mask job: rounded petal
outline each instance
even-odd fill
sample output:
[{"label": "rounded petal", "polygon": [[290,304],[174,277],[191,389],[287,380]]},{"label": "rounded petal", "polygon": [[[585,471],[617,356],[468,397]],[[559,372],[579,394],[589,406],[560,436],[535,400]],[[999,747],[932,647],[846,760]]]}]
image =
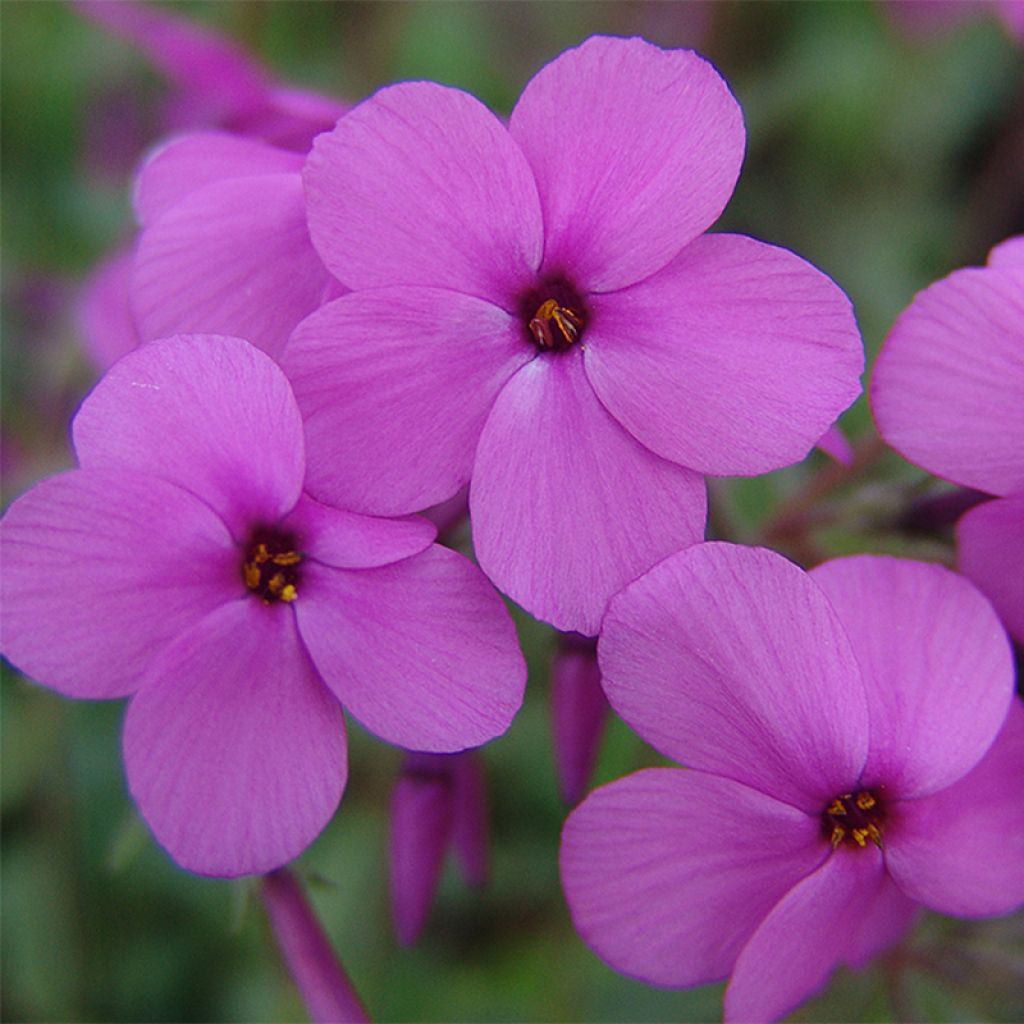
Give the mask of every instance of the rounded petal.
[{"label": "rounded petal", "polygon": [[498,391],[518,367],[536,355],[521,326],[503,310],[483,300],[445,290],[403,287],[352,293],[322,308],[297,327],[281,362],[292,383],[304,420],[309,455],[308,489],[320,499],[365,512],[388,515],[418,511],[452,496],[469,478],[477,442]]},{"label": "rounded petal", "polygon": [[462,91],[427,82],[409,82],[387,87],[345,115],[332,132],[318,136],[304,170],[311,236],[324,261],[337,277],[352,288],[401,284],[443,287],[489,298],[510,309],[540,263],[543,245],[541,213],[534,180],[525,159],[501,122],[476,99]]},{"label": "rounded petal", "polygon": [[1005,269],[1024,266],[1024,235],[1018,235],[1004,241],[992,249],[988,256],[987,266]]},{"label": "rounded petal", "polygon": [[886,879],[881,853],[873,846],[863,849],[839,850],[780,900],[740,953],[725,994],[725,1022],[775,1021],[824,987],[832,971],[844,957],[851,933],[857,931],[869,907],[874,903]]},{"label": "rounded petal", "polygon": [[969,917],[1005,914],[1024,904],[1024,802],[1021,798],[1021,781],[1024,777],[1024,705],[1015,698],[1002,730],[983,759],[970,773],[948,788],[924,798],[898,803],[891,826],[885,826],[886,862],[891,873],[906,895],[941,913]]},{"label": "rounded petal", "polygon": [[1002,496],[1024,488],[1024,345],[1021,338],[1024,321],[1024,272],[1020,268],[988,269],[960,269],[919,293],[897,320],[877,360],[870,391],[873,412],[884,439],[910,461],[951,481]]},{"label": "rounded petal", "polygon": [[73,442],[83,468],[116,468],[156,474],[187,489],[215,508],[238,538],[256,521],[271,522],[293,507],[301,491],[304,469],[302,422],[284,373],[265,355],[242,339],[192,334],[141,347],[118,362],[84,401],[73,423]]},{"label": "rounded petal", "polygon": [[198,874],[228,877],[267,872],[300,855],[328,822],[340,800],[347,772],[344,724],[340,706],[319,678],[299,640],[291,609],[245,596],[215,611],[156,657],[127,711],[123,743],[129,789],[156,838],[179,865]]},{"label": "rounded petal", "polygon": [[1024,576],[1019,567],[1024,559],[1024,493],[982,504],[968,511],[957,523],[958,568],[989,598],[1007,629],[1020,643],[1024,644]]},{"label": "rounded petal", "polygon": [[595,790],[569,815],[563,831],[560,863],[564,890],[576,929],[587,944],[616,970],[653,984],[673,986],[699,985],[726,977],[743,945],[778,900],[821,862],[827,850],[816,819],[736,782],[699,772],[662,768],[641,771]]},{"label": "rounded petal", "polygon": [[858,780],[868,747],[868,717],[858,665],[838,618],[822,592],[802,570],[770,550],[715,543],[697,545],[666,559],[611,600],[597,648],[605,690],[614,709],[657,750],[694,768],[726,776],[815,814]]},{"label": "rounded petal", "polygon": [[790,252],[742,236],[708,235],[694,241],[660,274],[626,291],[593,297],[586,337],[586,371],[604,405],[635,437],[660,456],[706,473],[753,475],[802,460],[840,413],[859,395],[864,350],[849,301],[832,280]]},{"label": "rounded petal", "polygon": [[276,148],[260,141],[222,132],[197,132],[173,140],[153,152],[143,165],[136,179],[133,198],[136,215],[143,226],[147,225],[193,192],[211,182],[273,174],[299,174],[304,160],[301,155]]},{"label": "rounded petal", "polygon": [[312,246],[307,232],[300,177],[295,174],[276,174],[211,183],[190,194],[149,226],[139,239],[132,289],[133,309],[145,340],[190,332],[218,333],[243,337],[275,358],[279,356],[292,329],[319,305],[329,277]]},{"label": "rounded petal", "polygon": [[219,605],[244,593],[237,554],[223,522],[204,504],[186,492],[155,477],[123,472],[80,470],[43,481],[12,504],[0,525],[2,561],[3,652],[19,669],[43,685],[72,697],[105,698],[125,696],[137,690],[141,673],[162,647]]},{"label": "rounded petal", "polygon": [[437,530],[430,521],[418,516],[390,519],[367,516],[324,505],[303,493],[294,509],[281,522],[282,529],[295,533],[304,555],[323,564],[339,568],[360,569],[386,565],[422,552],[432,544]]},{"label": "rounded petal", "polygon": [[435,546],[416,556],[381,568],[351,571],[310,564],[304,567],[302,587],[295,606],[303,640],[323,678],[346,707],[363,725],[386,741],[414,750],[450,752],[481,744],[505,732],[522,703],[526,672],[512,621],[500,599],[473,564],[453,551]]},{"label": "rounded petal", "polygon": [[967,581],[941,566],[880,556],[857,556],[833,560],[814,569],[810,575],[827,595],[849,637],[862,671],[870,721],[870,749],[861,782],[865,785],[881,785],[901,799],[937,791],[964,775],[985,753],[1002,724],[1014,687],[1014,670],[1009,643],[990,605]]},{"label": "rounded petal", "polygon": [[498,396],[479,442],[470,493],[471,518],[475,550],[481,567],[501,590],[535,616],[564,630],[596,635],[609,597],[664,556],[703,538],[706,504],[703,481],[698,475],[658,458],[633,439],[601,406],[587,380],[576,352],[534,359],[509,382]]},{"label": "rounded petal", "polygon": [[100,265],[84,286],[79,309],[79,320],[84,347],[99,371],[105,371],[122,356],[137,347],[141,340],[130,306],[129,294],[134,258],[134,249],[121,250]]},{"label": "rounded petal", "polygon": [[530,80],[511,116],[510,131],[526,155],[536,179],[544,215],[545,235],[544,267],[570,274],[577,286],[587,291],[607,291],[638,282],[667,264],[685,244],[709,227],[718,217],[732,194],[744,155],[745,135],[741,111],[723,79],[707,61],[689,50],[662,50],[640,39],[595,37],[557,57]]}]

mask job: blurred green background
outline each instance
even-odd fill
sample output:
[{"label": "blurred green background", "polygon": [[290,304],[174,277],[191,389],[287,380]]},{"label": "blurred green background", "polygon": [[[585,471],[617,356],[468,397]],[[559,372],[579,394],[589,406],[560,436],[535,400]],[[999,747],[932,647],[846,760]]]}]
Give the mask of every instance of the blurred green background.
[{"label": "blurred green background", "polygon": [[[833,276],[852,298],[871,358],[913,292],[958,266],[981,262],[991,245],[1024,229],[1024,70],[1020,47],[981,1],[961,19],[870,3],[259,3],[167,4],[170,9],[241,42],[286,81],[357,101],[392,79],[432,78],[468,89],[505,114],[530,76],[557,53],[593,33],[638,34],[661,45],[697,47],[724,73],[745,112],[750,141],[743,176],[720,226],[792,248]],[[208,881],[178,871],[148,837],[125,791],[119,752],[121,705],[65,701],[20,679],[5,664],[2,685],[2,1019],[156,1021],[303,1020],[303,1007],[278,959],[253,885]],[[518,616],[532,672],[526,705],[509,734],[485,750],[492,797],[493,881],[484,891],[470,891],[448,870],[431,923],[416,949],[400,950],[390,930],[385,857],[388,798],[401,755],[351,727],[351,780],[340,812],[296,866],[356,985],[378,1020],[719,1020],[721,986],[681,993],[659,991],[619,977],[592,956],[572,931],[557,882],[557,842],[565,812],[555,790],[546,696],[552,631]],[[131,236],[130,168],[158,133],[158,105],[167,87],[139,54],[57,2],[2,2],[3,483],[5,504],[41,476],[70,465],[67,422],[95,375],[79,346],[75,307],[82,279],[111,247]],[[796,1020],[1023,1020],[1024,918],[955,923],[930,915],[901,950],[861,976],[839,971],[827,992],[795,1014]],[[913,539],[894,528],[902,508],[935,484],[890,453],[828,493],[813,523],[815,551],[891,550],[950,560],[948,537]],[[787,553],[788,535],[770,525],[832,467],[817,454],[804,465],[756,480],[714,483],[712,528],[720,535],[751,542],[768,536]],[[657,760],[625,726],[615,723],[601,748],[600,782]],[[873,450],[870,419],[863,399],[842,421],[866,451]]]}]

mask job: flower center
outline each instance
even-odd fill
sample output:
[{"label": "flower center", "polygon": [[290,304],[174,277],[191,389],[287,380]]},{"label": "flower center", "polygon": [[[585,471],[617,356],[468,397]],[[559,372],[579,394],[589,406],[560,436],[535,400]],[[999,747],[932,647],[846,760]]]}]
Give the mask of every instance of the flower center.
[{"label": "flower center", "polygon": [[582,302],[574,290],[563,282],[555,280],[546,283],[524,296],[521,305],[530,340],[542,351],[564,352],[580,340],[586,320]]},{"label": "flower center", "polygon": [[254,530],[244,550],[242,574],[246,587],[268,604],[276,601],[291,602],[296,599],[302,555],[297,551],[294,536],[274,529],[260,528]]},{"label": "flower center", "polygon": [[844,845],[864,848],[869,840],[882,849],[882,833],[881,828],[885,815],[878,793],[870,790],[861,790],[855,793],[844,794],[834,799],[822,813],[822,829],[834,849]]}]

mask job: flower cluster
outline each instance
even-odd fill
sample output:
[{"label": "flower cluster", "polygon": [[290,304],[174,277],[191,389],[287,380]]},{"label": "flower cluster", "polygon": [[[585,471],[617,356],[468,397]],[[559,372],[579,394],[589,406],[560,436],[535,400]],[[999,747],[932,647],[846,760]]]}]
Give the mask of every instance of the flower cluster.
[{"label": "flower cluster", "polygon": [[[552,669],[560,783],[568,803],[585,792],[609,706],[657,750],[688,768],[648,769],[595,791],[567,818],[560,860],[565,893],[579,934],[614,968],[658,985],[694,985],[728,977],[727,1018],[775,1019],[817,990],[837,963],[860,965],[904,935],[919,906],[968,917],[1005,913],[1024,903],[1024,808],[1016,792],[1024,765],[1024,720],[1004,626],[1024,640],[1024,590],[1007,566],[1024,546],[1024,239],[999,247],[985,270],[961,270],[921,294],[894,327],[875,376],[872,405],[887,441],[926,469],[995,496],[959,525],[962,577],[938,565],[861,555],[803,570],[767,549],[706,542],[706,476],[753,476],[801,461],[816,443],[841,450],[835,419],[858,397],[864,353],[850,303],[834,281],[790,251],[741,235],[709,232],[735,188],[746,145],[741,108],[713,66],[692,51],[660,49],[642,40],[596,37],[554,59],[529,82],[506,123],[465,92],[424,81],[390,85],[354,108],[276,87],[231,51],[199,50],[182,118],[205,129],[168,140],[145,160],[135,184],[138,239],[96,275],[84,309],[91,349],[106,372],[72,422],[78,468],[43,482],[14,502],[2,521],[4,654],[34,681],[75,698],[130,698],[123,731],[127,786],[156,838],[182,868],[219,877],[272,872],[303,852],[336,811],[347,777],[343,708],[378,737],[409,752],[393,798],[392,893],[399,938],[411,943],[425,924],[446,849],[453,846],[471,882],[486,878],[486,800],[473,749],[508,730],[522,701],[527,669],[502,595],[562,632]],[[165,57],[182,44],[173,22],[131,5],[82,4],[87,12]],[[467,485],[472,548],[478,565],[441,543],[426,513],[461,521]],[[271,875],[269,904],[290,919],[291,884]],[[211,111],[200,71],[234,89]]]}]

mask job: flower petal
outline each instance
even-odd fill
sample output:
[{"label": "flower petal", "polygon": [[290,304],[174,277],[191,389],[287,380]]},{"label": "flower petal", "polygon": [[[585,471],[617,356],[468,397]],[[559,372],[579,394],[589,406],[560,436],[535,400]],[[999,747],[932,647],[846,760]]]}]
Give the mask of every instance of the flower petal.
[{"label": "flower petal", "polygon": [[294,505],[301,491],[304,468],[302,425],[290,388],[282,372],[267,356],[241,339],[193,334],[143,346],[119,360],[85,400],[73,423],[74,446],[84,468],[118,468],[160,475],[197,495],[219,512],[238,539],[254,522],[275,520]]},{"label": "flower petal", "polygon": [[656,985],[698,985],[726,977],[743,945],[778,899],[820,863],[827,850],[815,819],[743,785],[713,775],[662,768],[641,771],[595,790],[569,815],[563,831],[560,860],[563,885],[575,927],[585,941],[616,970]]},{"label": "flower petal", "polygon": [[821,591],[801,569],[769,550],[708,542],[668,558],[612,599],[597,647],[604,688],[614,709],[657,750],[694,768],[721,774],[815,814],[857,782],[868,747],[868,718],[858,665],[838,618]]},{"label": "flower petal", "polygon": [[862,782],[866,786],[881,785],[901,798],[933,793],[960,778],[980,760],[1001,727],[1013,690],[1014,673],[1011,652],[1002,629],[988,602],[963,578],[938,565],[878,556],[859,556],[833,560],[814,569],[810,575],[825,592],[843,624],[861,668],[867,696],[871,742]]},{"label": "flower petal", "polygon": [[299,174],[304,161],[301,155],[276,148],[260,141],[222,132],[197,132],[173,140],[152,153],[141,168],[135,183],[133,200],[137,218],[144,227],[192,193],[210,182],[274,174]]},{"label": "flower petal", "polygon": [[544,266],[550,271],[570,272],[577,286],[588,291],[608,291],[637,282],[663,267],[691,240],[715,222],[732,194],[743,158],[745,138],[741,109],[714,67],[691,50],[662,50],[640,39],[593,38],[553,60],[526,87],[510,118],[510,131],[526,155],[536,178],[544,214],[545,236]]},{"label": "flower petal", "polygon": [[303,416],[310,458],[307,488],[320,499],[364,512],[389,515],[421,510],[453,495],[469,478],[478,439],[497,392],[519,366],[537,353],[525,340],[525,330],[504,311],[483,300],[445,290],[403,287],[352,293],[320,309],[296,328],[281,362],[292,383]]},{"label": "flower petal", "polygon": [[105,371],[123,355],[137,347],[141,340],[130,306],[129,293],[134,260],[134,250],[129,248],[118,252],[100,265],[87,281],[82,292],[79,310],[79,319],[83,343],[94,365],[101,371]]},{"label": "flower petal", "polygon": [[837,417],[860,393],[859,375],[863,368],[863,348],[848,299],[830,279],[790,252],[742,236],[708,235],[694,241],[660,274],[628,290],[592,298],[586,338],[586,371],[604,405],[636,438],[661,456],[705,473],[752,475],[800,461]]},{"label": "flower petal", "polygon": [[488,298],[509,309],[540,263],[543,245],[540,207],[532,174],[523,155],[498,118],[471,95],[427,81],[387,86],[343,117],[332,132],[317,137],[304,172],[312,238],[325,263],[337,277],[353,289],[396,284],[437,286]]},{"label": "flower petal", "polygon": [[1021,798],[1021,781],[1024,777],[1024,704],[1014,698],[1004,726],[985,757],[964,778],[934,795],[898,803],[892,824],[885,824],[886,865],[906,895],[942,913],[970,917],[1005,914],[1024,904],[1024,802]]},{"label": "flower petal", "polygon": [[578,352],[538,357],[518,372],[499,394],[479,441],[470,492],[471,519],[475,549],[481,567],[502,591],[534,615],[560,629],[595,635],[610,596],[667,554],[702,539],[706,509],[703,481],[698,475],[658,458],[627,434],[600,404],[586,379]]},{"label": "flower petal", "polygon": [[990,269],[960,269],[919,293],[897,320],[878,357],[870,389],[872,411],[886,441],[909,460],[951,481],[1001,496],[1024,488],[1024,347],[1021,343],[1021,325],[1024,321],[1024,272],[1020,268]]},{"label": "flower petal", "polygon": [[420,516],[410,516],[392,519],[367,516],[321,504],[303,493],[295,507],[281,522],[282,529],[295,533],[304,555],[326,565],[346,569],[361,569],[386,565],[419,553],[430,547],[436,537],[436,529],[430,521]]},{"label": "flower petal", "polygon": [[872,845],[862,850],[838,851],[816,871],[804,879],[780,900],[740,953],[725,994],[725,1022],[775,1021],[824,987],[832,971],[843,958],[851,933],[857,931],[868,908],[872,905],[886,879],[881,853]]},{"label": "flower petal", "polygon": [[922,905],[907,897],[888,873],[870,900],[864,903],[864,915],[858,926],[850,930],[849,941],[841,960],[855,970],[864,969],[876,957],[899,943],[911,928],[921,913]]},{"label": "flower petal", "polygon": [[452,846],[463,875],[469,884],[478,886],[486,883],[490,873],[489,847],[489,824],[486,779],[482,759],[476,751],[471,750],[455,755],[449,755],[454,786],[454,805],[452,829]]},{"label": "flower petal", "polygon": [[302,589],[295,605],[302,636],[320,673],[348,710],[366,727],[386,741],[415,750],[449,752],[483,743],[505,732],[522,703],[526,671],[512,622],[500,599],[473,564],[453,551],[435,546],[420,554],[385,567],[352,571],[305,564]]},{"label": "flower petal", "polygon": [[1007,629],[1020,643],[1024,644],[1024,576],[1019,567],[1024,556],[1024,493],[985,503],[970,510],[957,523],[958,568],[989,598]]},{"label": "flower petal", "polygon": [[602,688],[594,641],[582,642],[570,636],[563,637],[551,663],[551,709],[555,764],[560,794],[566,804],[575,805],[586,792],[596,763],[609,712],[608,703]]},{"label": "flower petal", "polygon": [[127,472],[77,470],[43,481],[11,505],[0,526],[3,571],[0,577],[3,613],[3,652],[17,667],[38,682],[69,696],[97,699],[125,696],[137,690],[141,673],[161,647],[223,603],[244,592],[236,550],[222,521],[204,504],[182,489],[155,477]]},{"label": "flower petal", "polygon": [[267,872],[298,856],[327,824],[340,800],[347,772],[344,724],[340,706],[320,680],[298,638],[292,609],[245,597],[219,608],[158,655],[127,710],[123,741],[129,790],[157,839],[180,866],[200,874],[228,877]]},{"label": "flower petal", "polygon": [[1019,235],[1008,239],[993,248],[988,255],[987,266],[1005,269],[1024,266],[1024,235]]}]

